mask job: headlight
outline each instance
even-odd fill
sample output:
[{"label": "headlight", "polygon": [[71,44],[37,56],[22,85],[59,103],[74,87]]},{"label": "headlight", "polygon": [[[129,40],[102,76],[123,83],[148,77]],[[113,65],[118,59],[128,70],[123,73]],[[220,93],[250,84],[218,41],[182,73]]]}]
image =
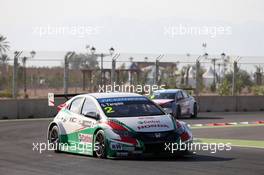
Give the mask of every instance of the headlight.
[{"label": "headlight", "polygon": [[176,130],[179,134],[183,134],[181,133],[185,132],[186,129],[183,123],[176,120],[176,128],[177,126]]},{"label": "headlight", "polygon": [[187,123],[185,123],[184,126],[186,130],[191,131],[191,129]]},{"label": "headlight", "polygon": [[112,130],[112,131],[121,137],[133,137],[133,136],[129,131],[119,130]]}]

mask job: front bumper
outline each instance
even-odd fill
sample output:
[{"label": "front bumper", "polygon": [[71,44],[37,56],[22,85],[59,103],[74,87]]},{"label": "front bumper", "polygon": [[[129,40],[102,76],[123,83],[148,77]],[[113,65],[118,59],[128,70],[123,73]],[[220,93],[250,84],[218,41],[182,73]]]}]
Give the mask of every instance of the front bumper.
[{"label": "front bumper", "polygon": [[155,156],[164,155],[168,156],[177,154],[179,152],[186,152],[187,150],[182,149],[178,151],[171,152],[171,149],[168,149],[168,145],[179,144],[183,145],[188,144],[192,142],[192,137],[185,141],[181,141],[181,137],[178,135],[168,135],[164,134],[164,138],[156,139],[151,139],[150,134],[151,133],[147,133],[147,135],[140,135],[140,136],[137,140],[137,144],[129,144],[122,142],[121,142],[114,140],[108,140],[107,143],[107,154],[109,158],[120,157],[127,157],[148,156]]}]

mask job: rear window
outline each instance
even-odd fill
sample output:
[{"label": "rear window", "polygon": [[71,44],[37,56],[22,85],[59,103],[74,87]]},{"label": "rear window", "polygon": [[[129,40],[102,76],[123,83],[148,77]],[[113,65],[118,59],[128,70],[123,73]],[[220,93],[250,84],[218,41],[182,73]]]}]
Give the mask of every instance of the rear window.
[{"label": "rear window", "polygon": [[98,101],[106,116],[111,117],[132,117],[145,116],[164,115],[165,113],[151,101],[145,97],[123,97],[119,98],[106,98],[98,99]]},{"label": "rear window", "polygon": [[83,98],[78,98],[74,99],[71,103],[70,108],[69,110],[75,113],[79,113],[80,111],[81,105],[82,107]]}]

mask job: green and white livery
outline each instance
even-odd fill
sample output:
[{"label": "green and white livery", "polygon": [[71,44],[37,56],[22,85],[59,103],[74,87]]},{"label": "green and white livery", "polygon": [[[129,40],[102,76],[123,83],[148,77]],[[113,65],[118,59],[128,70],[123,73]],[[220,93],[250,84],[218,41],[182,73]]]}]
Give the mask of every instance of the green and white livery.
[{"label": "green and white livery", "polygon": [[185,123],[177,120],[164,112],[163,109],[146,97],[135,93],[89,93],[75,96],[63,104],[58,106],[59,112],[50,124],[48,128],[48,142],[53,145],[55,150],[88,155],[95,156],[102,158],[125,157],[130,156],[150,154],[165,153],[165,143],[187,143],[192,142],[192,133]]}]

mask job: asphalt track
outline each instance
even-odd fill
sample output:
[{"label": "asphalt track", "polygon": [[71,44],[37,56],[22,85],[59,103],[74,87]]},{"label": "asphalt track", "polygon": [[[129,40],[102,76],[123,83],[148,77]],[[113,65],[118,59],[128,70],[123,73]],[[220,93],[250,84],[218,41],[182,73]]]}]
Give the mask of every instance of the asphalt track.
[{"label": "asphalt track", "polygon": [[[239,174],[255,174],[264,175],[264,149],[245,147],[232,147],[232,151],[221,151],[213,154],[208,151],[199,151],[194,155],[182,158],[167,159],[165,158],[150,158],[143,160],[103,160],[91,157],[64,153],[55,153],[51,151],[46,151],[40,154],[37,150],[33,151],[33,142],[46,142],[46,131],[49,121],[47,120],[28,120],[19,121],[16,120],[12,121],[0,121],[0,175],[26,174],[27,175],[56,175],[62,175],[67,174],[71,175],[84,174],[118,174],[122,175],[127,174],[149,174],[153,175],[174,174]],[[259,126],[240,127],[218,128],[198,128],[192,130],[196,138],[233,139],[256,140],[264,141],[263,130],[264,132],[264,125]],[[264,120],[264,113],[257,112],[255,113],[209,113],[199,114],[199,119],[192,119],[184,118],[183,120],[190,124],[220,122],[232,122],[253,121]]]}]

